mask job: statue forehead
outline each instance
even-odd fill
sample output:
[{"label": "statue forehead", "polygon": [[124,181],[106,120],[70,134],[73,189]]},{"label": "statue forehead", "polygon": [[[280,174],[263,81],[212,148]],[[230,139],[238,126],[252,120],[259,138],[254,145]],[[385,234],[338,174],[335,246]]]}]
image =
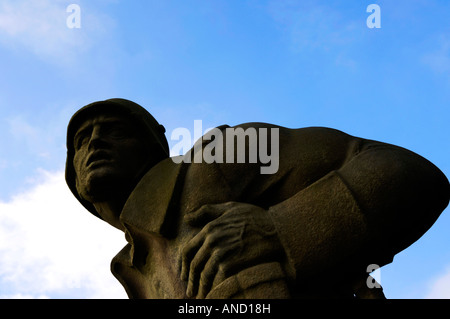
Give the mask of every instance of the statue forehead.
[{"label": "statue forehead", "polygon": [[121,124],[125,124],[132,127],[132,118],[120,112],[113,110],[108,111],[100,112],[101,113],[95,112],[91,112],[82,116],[78,119],[77,124],[74,128],[74,132],[77,132],[87,127],[94,126],[98,124],[104,124],[108,123],[109,124],[114,123]]},{"label": "statue forehead", "polygon": [[100,115],[96,115],[88,117],[84,119],[81,119],[79,126],[78,124],[78,129],[79,129],[85,126],[106,123],[122,123],[130,125],[132,124],[130,118],[117,114],[98,114]]}]

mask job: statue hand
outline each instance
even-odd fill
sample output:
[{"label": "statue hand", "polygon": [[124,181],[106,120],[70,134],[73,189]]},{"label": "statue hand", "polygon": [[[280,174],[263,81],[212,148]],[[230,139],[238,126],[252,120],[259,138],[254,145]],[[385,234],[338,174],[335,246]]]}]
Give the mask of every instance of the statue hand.
[{"label": "statue hand", "polygon": [[284,255],[284,250],[280,242],[271,218],[266,210],[260,207],[244,203],[228,202],[223,204],[205,205],[185,217],[185,221],[192,226],[202,227],[201,231],[187,243],[182,252],[182,263],[181,278],[188,281],[187,292],[188,297],[194,297],[197,293],[197,298],[205,298],[212,286],[218,284],[228,277],[244,269],[260,263],[278,260]]}]

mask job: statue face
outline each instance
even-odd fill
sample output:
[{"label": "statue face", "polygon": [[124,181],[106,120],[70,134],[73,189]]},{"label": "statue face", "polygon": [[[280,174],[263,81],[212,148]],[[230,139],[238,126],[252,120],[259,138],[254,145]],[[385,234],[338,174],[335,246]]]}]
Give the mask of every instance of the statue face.
[{"label": "statue face", "polygon": [[111,114],[102,114],[87,119],[80,125],[74,136],[74,145],[75,151],[73,163],[76,174],[76,186],[81,197],[93,203],[110,199],[116,196],[127,196],[136,181],[136,179],[146,165],[148,158],[147,151],[144,143],[140,140],[138,131],[130,120],[119,115]]}]

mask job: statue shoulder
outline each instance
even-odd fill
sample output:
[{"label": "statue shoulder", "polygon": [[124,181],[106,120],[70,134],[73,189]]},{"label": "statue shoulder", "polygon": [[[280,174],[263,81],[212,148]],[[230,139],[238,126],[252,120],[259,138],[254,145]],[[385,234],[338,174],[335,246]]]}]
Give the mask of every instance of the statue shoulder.
[{"label": "statue shoulder", "polygon": [[124,206],[120,218],[123,223],[148,231],[161,234],[165,232],[163,229],[166,225],[167,213],[174,196],[178,196],[180,191],[180,185],[182,185],[183,165],[175,163],[171,158],[167,158],[150,169],[141,179],[132,192]]}]

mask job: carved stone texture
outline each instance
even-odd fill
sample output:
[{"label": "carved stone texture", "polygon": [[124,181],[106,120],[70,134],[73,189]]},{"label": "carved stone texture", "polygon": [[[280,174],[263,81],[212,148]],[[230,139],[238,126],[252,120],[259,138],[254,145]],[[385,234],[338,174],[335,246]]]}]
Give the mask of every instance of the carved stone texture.
[{"label": "carved stone texture", "polygon": [[[163,127],[141,106],[125,99],[110,99],[89,104],[78,111],[68,124],[66,176],[67,184],[75,196],[88,211],[124,232],[128,244],[112,259],[111,270],[131,298],[384,298],[381,288],[368,288],[366,267],[371,264],[382,266],[391,262],[394,256],[420,238],[433,224],[448,204],[450,195],[449,182],[442,172],[425,158],[398,146],[352,136],[337,130],[321,127],[293,129],[262,123],[248,123],[233,127],[223,125],[214,130],[214,136],[205,136],[184,157],[170,158]],[[250,142],[249,128],[259,141],[263,138],[271,145],[256,145],[279,155],[275,173],[262,174],[261,168],[268,161],[247,156],[255,145]],[[244,151],[248,152],[244,161],[239,161],[239,148],[234,144],[234,158],[228,156],[232,143],[226,129],[234,129],[232,139],[248,138]],[[201,151],[214,156],[214,161],[195,158]]]}]

